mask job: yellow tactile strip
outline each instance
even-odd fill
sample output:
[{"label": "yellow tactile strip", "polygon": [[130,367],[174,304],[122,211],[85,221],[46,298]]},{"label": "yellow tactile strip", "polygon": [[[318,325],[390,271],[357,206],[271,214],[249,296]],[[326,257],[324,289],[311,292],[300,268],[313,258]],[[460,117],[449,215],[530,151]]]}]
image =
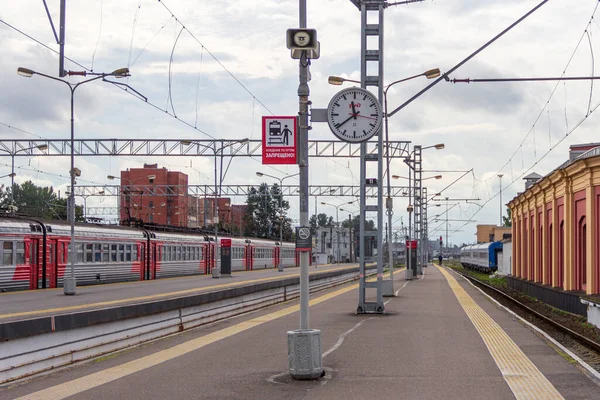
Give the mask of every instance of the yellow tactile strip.
[{"label": "yellow tactile strip", "polygon": [[[180,344],[123,364],[110,368],[27,395],[21,397],[15,400],[45,400],[49,399],[60,400],[118,379],[165,362],[186,354],[218,341],[224,339],[262,324],[301,310],[299,305],[294,305],[272,313],[258,317]],[[357,288],[359,284],[352,284],[309,301],[309,305],[315,305]],[[402,271],[402,268],[395,271]]]},{"label": "yellow tactile strip", "polygon": [[445,277],[462,307],[481,336],[501,372],[503,377],[518,400],[525,399],[535,399],[544,400],[563,399],[562,395],[555,388],[498,324],[472,299],[451,274],[441,267],[437,267]]}]

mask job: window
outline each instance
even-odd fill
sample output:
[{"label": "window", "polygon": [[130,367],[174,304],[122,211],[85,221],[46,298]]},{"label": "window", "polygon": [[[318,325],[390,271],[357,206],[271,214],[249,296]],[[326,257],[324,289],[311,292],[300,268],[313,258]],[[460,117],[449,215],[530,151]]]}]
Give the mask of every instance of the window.
[{"label": "window", "polygon": [[24,242],[17,242],[16,245],[16,263],[17,265],[24,264],[25,262],[25,257]]},{"label": "window", "polygon": [[89,244],[85,244],[85,250],[86,248],[85,255],[85,262],[91,263],[92,261],[93,263],[93,244],[87,243]]},{"label": "window", "polygon": [[117,245],[115,244],[111,244],[110,247],[110,261],[113,262],[117,262]]},{"label": "window", "polygon": [[153,201],[149,201],[148,206],[149,208],[153,208],[154,206]]},{"label": "window", "polygon": [[129,262],[132,260],[132,256],[131,252],[132,248],[130,244],[126,244],[128,245],[125,245],[125,261]]},{"label": "window", "polygon": [[94,244],[94,262],[100,262],[101,260],[102,249],[102,245],[100,244]]},{"label": "window", "polygon": [[148,220],[149,222],[153,222],[153,218],[154,216],[153,214],[149,214],[148,216]]},{"label": "window", "polygon": [[76,252],[77,256],[76,261],[78,263],[82,263],[84,260],[84,244],[82,243],[75,243],[76,247]]},{"label": "window", "polygon": [[118,251],[118,260],[119,262],[123,262],[124,260],[124,247],[126,247],[122,244],[119,244]]},{"label": "window", "polygon": [[102,244],[101,247],[102,247],[101,252],[101,258],[102,262],[109,262],[110,256],[110,249],[109,244]]},{"label": "window", "polygon": [[11,242],[4,242],[3,245],[3,265],[13,265],[13,243]]}]

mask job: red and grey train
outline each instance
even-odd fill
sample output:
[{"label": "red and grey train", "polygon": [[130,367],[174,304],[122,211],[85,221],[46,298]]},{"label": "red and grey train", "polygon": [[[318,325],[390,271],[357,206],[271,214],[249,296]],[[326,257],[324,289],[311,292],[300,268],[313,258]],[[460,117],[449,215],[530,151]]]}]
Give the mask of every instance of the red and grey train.
[{"label": "red and grey train", "polygon": [[[76,257],[74,270],[78,285],[85,285],[157,279],[161,278],[211,273],[215,265],[215,242],[209,237],[201,234],[174,233],[127,227],[85,224],[75,224]],[[0,221],[0,291],[36,289],[62,287],[65,274],[69,274],[70,264],[68,257],[70,238],[70,224],[64,221],[50,222],[19,218],[3,217]],[[235,271],[276,268],[280,259],[283,266],[297,266],[299,258],[293,243],[282,243],[262,239],[230,238],[231,242],[231,270]]]}]

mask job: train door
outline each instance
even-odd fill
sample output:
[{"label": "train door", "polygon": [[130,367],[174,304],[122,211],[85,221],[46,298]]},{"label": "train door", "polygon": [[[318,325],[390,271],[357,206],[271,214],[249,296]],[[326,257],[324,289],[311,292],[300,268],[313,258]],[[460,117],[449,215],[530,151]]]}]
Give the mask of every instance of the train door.
[{"label": "train door", "polygon": [[144,280],[145,278],[145,272],[147,268],[146,258],[146,244],[141,242],[139,250],[140,251],[139,255],[140,265],[140,280]]},{"label": "train door", "polygon": [[[46,245],[46,273],[47,287],[52,288],[58,287],[58,281],[59,275],[64,278],[66,267],[67,254],[66,247],[69,245],[65,242],[59,242],[57,239],[48,237]],[[63,246],[63,250],[61,253],[63,259],[59,260],[57,256],[59,246]],[[63,266],[59,272],[58,266],[60,260]],[[40,269],[40,279],[42,274],[41,267]]]},{"label": "train door", "polygon": [[40,286],[38,279],[41,273],[39,266],[41,261],[40,256],[38,252],[41,247],[39,243],[41,240],[38,238],[31,238],[28,244],[29,246],[28,250],[30,270],[30,274],[29,281],[30,282],[29,289],[36,289],[44,287],[43,281]]},{"label": "train door", "polygon": [[211,242],[210,244],[209,242],[210,252],[209,250],[210,255],[209,260],[209,269],[208,273],[212,273],[212,269],[215,268],[216,264],[216,247],[215,243]]},{"label": "train door", "polygon": [[159,251],[158,246],[156,242],[151,242],[151,258],[150,267],[149,278],[147,279],[156,279],[156,270],[158,261]]},{"label": "train door", "polygon": [[277,247],[274,247],[273,255],[274,255],[273,259],[274,263],[274,268],[278,268],[281,258],[281,247],[275,246]]}]

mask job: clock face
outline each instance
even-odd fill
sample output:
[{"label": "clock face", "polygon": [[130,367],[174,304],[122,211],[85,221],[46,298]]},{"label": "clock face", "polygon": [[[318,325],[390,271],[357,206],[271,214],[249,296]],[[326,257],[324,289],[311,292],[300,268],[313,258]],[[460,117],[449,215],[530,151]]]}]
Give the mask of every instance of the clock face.
[{"label": "clock face", "polygon": [[349,142],[362,142],[368,140],[378,132],[381,126],[382,118],[382,114],[381,105],[374,94],[365,89],[353,87],[345,89],[337,93],[331,100],[327,109],[327,117],[329,126],[332,131],[339,139]]}]

